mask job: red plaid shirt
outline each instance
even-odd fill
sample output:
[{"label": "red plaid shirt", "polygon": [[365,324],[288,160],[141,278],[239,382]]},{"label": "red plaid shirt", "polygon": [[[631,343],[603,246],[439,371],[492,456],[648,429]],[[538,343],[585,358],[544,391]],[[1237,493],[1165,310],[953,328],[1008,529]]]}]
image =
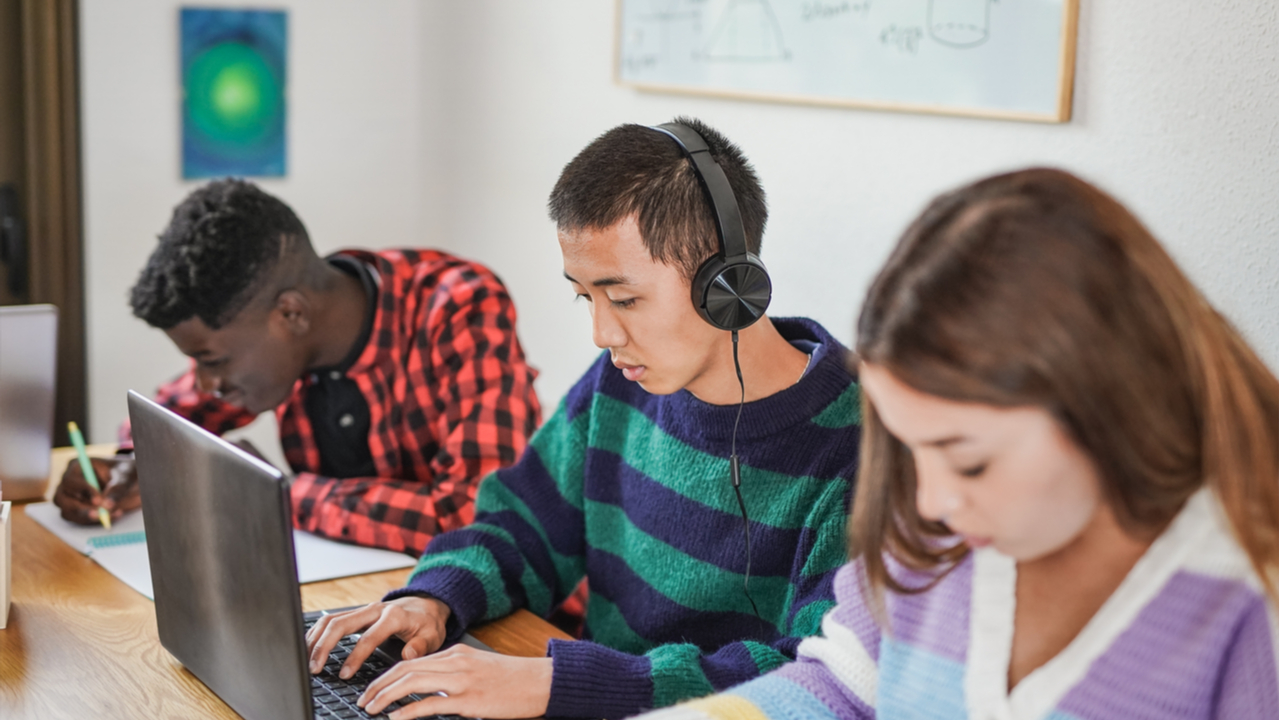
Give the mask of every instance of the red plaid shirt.
[{"label": "red plaid shirt", "polygon": [[[515,332],[516,310],[502,282],[483,266],[432,250],[345,251],[341,253],[367,264],[379,279],[378,302],[367,347],[348,371],[368,403],[371,424],[368,442],[378,476],[340,479],[319,476],[320,456],[304,403],[311,375],[298,380],[289,399],[276,409],[283,451],[296,476],[291,488],[295,527],[345,541],[419,554],[436,534],[471,523],[478,482],[490,472],[515,462],[540,421],[540,406],[532,386],[536,373],[527,364]],[[158,402],[219,435],[252,422],[254,415],[196,390],[194,369],[158,390]]]}]

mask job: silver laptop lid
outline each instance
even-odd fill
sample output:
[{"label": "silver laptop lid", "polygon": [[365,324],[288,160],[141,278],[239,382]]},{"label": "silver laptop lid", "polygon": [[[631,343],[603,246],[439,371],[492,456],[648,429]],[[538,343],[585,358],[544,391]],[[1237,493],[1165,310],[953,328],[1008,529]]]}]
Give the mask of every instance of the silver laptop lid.
[{"label": "silver laptop lid", "polygon": [[52,446],[57,356],[57,309],[52,305],[0,306],[0,483],[5,499],[16,500],[43,496],[50,471],[50,451]]},{"label": "silver laptop lid", "polygon": [[251,720],[312,718],[312,709],[286,479],[274,468],[131,390],[128,395],[160,641],[165,648],[240,715]]}]

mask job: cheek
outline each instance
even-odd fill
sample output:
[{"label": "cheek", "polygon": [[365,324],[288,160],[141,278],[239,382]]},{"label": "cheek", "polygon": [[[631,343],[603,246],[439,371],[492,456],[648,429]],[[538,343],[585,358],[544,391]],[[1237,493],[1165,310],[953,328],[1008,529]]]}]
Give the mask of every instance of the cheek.
[{"label": "cheek", "polygon": [[275,390],[284,385],[292,386],[293,381],[300,376],[299,363],[295,355],[295,349],[286,344],[270,339],[257,347],[252,363],[246,363],[244,373],[244,383],[257,390]]},{"label": "cheek", "polygon": [[668,302],[653,306],[652,311],[627,317],[627,328],[632,341],[647,348],[654,362],[666,364],[680,364],[689,361],[700,345],[705,343],[705,329],[711,329],[696,313],[689,303]]},{"label": "cheek", "polygon": [[1014,479],[1006,490],[1012,507],[1002,523],[1009,531],[1009,539],[1015,546],[1009,548],[1009,553],[1021,560],[1029,560],[1052,552],[1068,544],[1080,534],[1098,511],[1101,501],[1099,484],[1091,466],[1075,453],[1058,453],[1048,449],[1040,461],[1025,469],[1020,478]]}]

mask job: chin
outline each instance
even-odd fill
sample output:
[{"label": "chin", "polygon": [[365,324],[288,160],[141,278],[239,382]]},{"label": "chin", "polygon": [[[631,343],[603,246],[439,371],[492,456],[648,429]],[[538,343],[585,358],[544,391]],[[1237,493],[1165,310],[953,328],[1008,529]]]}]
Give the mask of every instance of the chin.
[{"label": "chin", "polygon": [[1000,553],[1019,562],[1030,562],[1042,559],[1050,556],[1062,549],[1062,547],[1048,547],[1041,544],[1032,545],[1025,543],[1001,543],[997,541],[992,543],[991,547]]},{"label": "chin", "polygon": [[1025,553],[1019,553],[1017,548],[1011,548],[1004,544],[997,542],[993,542],[986,547],[1000,554],[1019,562],[1026,560]]},{"label": "chin", "polygon": [[285,402],[289,398],[289,393],[286,393],[275,402],[265,402],[253,399],[247,399],[241,407],[247,412],[257,415],[274,409]]},{"label": "chin", "polygon": [[649,394],[656,395],[670,395],[680,390],[680,387],[672,387],[667,384],[645,380],[641,380],[636,383]]},{"label": "chin", "polygon": [[263,410],[259,408],[259,404],[252,401],[248,401],[238,404],[238,407],[244,411],[255,415],[261,413]]}]

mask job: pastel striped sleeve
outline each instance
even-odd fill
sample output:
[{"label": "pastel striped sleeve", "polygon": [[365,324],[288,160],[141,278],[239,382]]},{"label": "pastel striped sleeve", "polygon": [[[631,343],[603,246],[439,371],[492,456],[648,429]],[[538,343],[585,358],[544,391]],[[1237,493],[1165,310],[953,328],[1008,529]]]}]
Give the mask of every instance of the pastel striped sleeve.
[{"label": "pastel striped sleeve", "polygon": [[723,693],[644,715],[645,720],[750,720],[820,718],[871,720],[876,717],[875,702],[878,675],[879,629],[858,588],[859,566],[845,565],[836,575],[837,606],[823,617],[822,635],[804,640],[799,647],[797,661]]},{"label": "pastel striped sleeve", "polygon": [[808,677],[805,683],[787,676],[791,665],[722,693],[643,715],[644,720],[832,720],[840,719],[871,720],[875,717],[874,708],[847,697],[832,677],[819,682],[827,687],[814,687],[814,677]]}]

